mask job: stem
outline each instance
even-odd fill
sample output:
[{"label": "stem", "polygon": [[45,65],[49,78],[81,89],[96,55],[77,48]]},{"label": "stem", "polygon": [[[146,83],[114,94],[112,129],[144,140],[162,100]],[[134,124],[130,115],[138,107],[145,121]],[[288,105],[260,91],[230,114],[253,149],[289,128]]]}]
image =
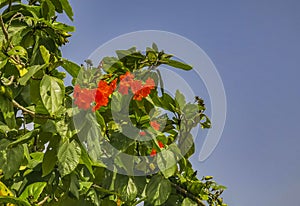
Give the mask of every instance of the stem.
[{"label": "stem", "polygon": [[20,109],[24,112],[32,116],[35,116],[35,112],[32,111],[22,106],[17,102],[14,100],[12,100],[13,106],[19,108]]},{"label": "stem", "polygon": [[46,196],[43,200],[36,204],[39,206],[44,204],[49,198],[49,196]]},{"label": "stem", "polygon": [[177,190],[177,192],[191,199],[197,203],[198,205],[202,206],[206,206],[201,200],[201,199],[196,196],[192,194],[188,191],[180,186],[172,182],[171,181],[171,185]]},{"label": "stem", "polygon": [[5,37],[6,41],[9,41],[9,37],[8,32],[3,21],[2,15],[0,15],[0,21],[1,27]]},{"label": "stem", "polygon": [[111,195],[115,195],[119,197],[122,196],[116,192],[111,191],[104,188],[98,185],[94,184],[92,186],[96,189],[97,189],[101,192],[103,192]]},{"label": "stem", "polygon": [[33,117],[35,117],[43,119],[54,119],[52,120],[56,119],[47,115],[37,114],[35,112],[28,109],[24,107],[14,100],[11,100],[13,104],[13,106],[17,108],[22,110],[23,112],[23,114],[28,114],[32,116]]}]

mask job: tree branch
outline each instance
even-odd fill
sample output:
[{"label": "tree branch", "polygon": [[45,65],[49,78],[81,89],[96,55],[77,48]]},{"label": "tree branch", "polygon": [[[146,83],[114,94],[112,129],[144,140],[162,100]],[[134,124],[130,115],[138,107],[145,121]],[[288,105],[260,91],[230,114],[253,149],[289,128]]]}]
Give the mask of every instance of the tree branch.
[{"label": "tree branch", "polygon": [[30,116],[39,118],[44,119],[50,119],[54,120],[55,118],[52,117],[47,115],[37,114],[35,112],[28,109],[24,107],[14,100],[11,100],[13,104],[13,106],[23,111],[24,114],[29,114]]},{"label": "tree branch", "polygon": [[172,182],[171,181],[171,185],[175,188],[177,192],[191,199],[197,203],[198,205],[202,206],[206,206],[201,200],[201,199],[196,196],[192,194],[188,191],[180,186]]}]

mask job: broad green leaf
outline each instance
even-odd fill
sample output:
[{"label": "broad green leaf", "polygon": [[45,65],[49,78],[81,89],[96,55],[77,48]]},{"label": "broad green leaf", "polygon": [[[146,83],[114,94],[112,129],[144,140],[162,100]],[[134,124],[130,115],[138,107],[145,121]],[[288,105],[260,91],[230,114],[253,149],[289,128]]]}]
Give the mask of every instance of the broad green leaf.
[{"label": "broad green leaf", "polygon": [[132,178],[125,175],[117,175],[116,178],[114,187],[116,188],[118,193],[121,194],[122,194],[122,199],[126,201],[130,200],[134,200],[136,198],[137,194],[137,188]]},{"label": "broad green leaf", "polygon": [[26,49],[25,49],[21,46],[16,46],[14,47],[9,51],[6,53],[10,56],[15,55],[26,57],[27,57],[27,53]]},{"label": "broad green leaf", "polygon": [[181,206],[197,206],[197,203],[196,203],[189,198],[187,196],[183,201]]},{"label": "broad green leaf", "polygon": [[8,127],[11,128],[11,129],[16,127],[16,122],[14,110],[12,102],[7,98],[0,94],[0,110],[2,113],[5,121]]},{"label": "broad green leaf", "polygon": [[32,152],[34,153],[30,153],[30,157],[31,157],[28,163],[28,167],[32,169],[36,167],[37,166],[42,163],[44,155],[44,153],[42,152]]},{"label": "broad green leaf", "polygon": [[185,96],[178,90],[176,90],[175,96],[175,100],[178,104],[180,110],[182,110],[186,104]]},{"label": "broad green leaf", "polygon": [[14,194],[7,188],[5,184],[0,181],[0,196],[13,196]]},{"label": "broad green leaf", "polygon": [[85,149],[82,146],[81,149],[81,156],[79,162],[79,164],[81,164],[85,165],[88,170],[92,176],[94,176],[93,172],[93,168],[92,167],[93,163]]},{"label": "broad green leaf", "polygon": [[3,60],[0,60],[0,70],[5,66],[8,60],[7,58]]},{"label": "broad green leaf", "polygon": [[48,110],[45,107],[42,101],[42,99],[40,93],[40,88],[41,80],[32,80],[30,83],[30,95],[32,103],[35,104],[35,112],[38,114],[49,114]]},{"label": "broad green leaf", "polygon": [[36,201],[38,200],[40,196],[47,184],[46,182],[37,182],[32,184],[31,184],[27,186],[20,196],[19,198],[23,200],[27,200],[28,198],[32,200],[32,201]]},{"label": "broad green leaf", "polygon": [[163,93],[162,97],[160,99],[161,104],[163,108],[173,112],[175,112],[175,102],[173,98],[168,94],[167,93]]},{"label": "broad green leaf", "polygon": [[75,141],[69,142],[70,141],[65,141],[60,147],[58,151],[57,158],[58,156],[58,168],[60,173],[62,177],[71,173],[77,166],[79,162],[81,154],[81,150],[79,146]]},{"label": "broad green leaf", "polygon": [[9,141],[5,139],[1,139],[0,142],[0,167],[3,171],[4,177],[6,179],[11,178],[18,170],[24,159],[24,150],[22,145],[17,145],[16,147],[8,148],[6,147],[8,146],[10,142]]},{"label": "broad green leaf", "polygon": [[175,157],[172,151],[168,150],[162,150],[157,156],[157,163],[159,168],[165,177],[166,178],[168,178],[174,175],[174,174],[177,170],[177,162]]},{"label": "broad green leaf", "polygon": [[57,29],[61,30],[65,32],[73,32],[75,31],[75,27],[74,26],[70,26],[60,22],[54,22],[53,25],[54,28]]},{"label": "broad green leaf", "polygon": [[189,158],[193,153],[194,155],[195,150],[195,146],[193,136],[189,133],[187,134],[182,134],[180,137],[179,141],[178,146],[181,151],[182,155],[183,155],[187,158]]},{"label": "broad green leaf", "polygon": [[152,49],[157,52],[158,52],[158,47],[153,41],[152,45]]},{"label": "broad green leaf", "polygon": [[54,115],[61,107],[63,103],[65,88],[64,90],[64,85],[63,81],[54,77],[52,77],[48,75],[44,75],[43,79],[41,80],[40,87],[40,93],[42,101],[45,107],[51,115]]},{"label": "broad green leaf", "polygon": [[77,77],[80,71],[81,67],[74,63],[66,59],[63,59],[63,63],[62,67],[74,78],[78,78]]},{"label": "broad green leaf", "polygon": [[11,130],[10,129],[7,125],[0,121],[0,132],[1,132],[5,135],[7,135],[7,132]]},{"label": "broad green leaf", "polygon": [[19,83],[22,85],[26,85],[26,84],[31,77],[36,73],[43,68],[44,68],[45,65],[35,65],[27,68],[28,72],[19,79]]},{"label": "broad green leaf", "polygon": [[63,9],[69,18],[73,21],[73,14],[72,7],[70,5],[68,0],[62,0],[60,1]]},{"label": "broad green leaf", "polygon": [[146,189],[146,194],[148,198],[148,202],[149,201],[154,205],[160,205],[164,203],[168,198],[171,192],[171,186],[170,181],[159,175],[156,175],[152,177]]},{"label": "broad green leaf", "polygon": [[32,206],[29,203],[23,200],[22,200],[19,198],[14,197],[10,196],[1,196],[0,194],[0,203],[12,203],[10,204],[5,204],[9,206],[13,206],[12,204],[16,205],[17,206]]},{"label": "broad green leaf", "polygon": [[56,164],[58,157],[57,159],[57,155],[59,144],[60,138],[57,137],[59,136],[55,136],[51,138],[49,144],[45,153],[44,156],[42,164],[42,170],[43,176],[45,176],[49,174],[54,168]]},{"label": "broad green leaf", "polygon": [[70,176],[70,185],[69,190],[72,195],[78,200],[79,198],[79,193],[80,187],[79,180],[75,173],[71,173]]},{"label": "broad green leaf", "polygon": [[60,0],[52,0],[53,5],[55,6],[55,10],[59,13],[62,13],[63,11],[62,6]]},{"label": "broad green leaf", "polygon": [[133,180],[131,179],[133,178],[130,178],[129,177],[128,182],[125,188],[126,193],[125,193],[127,198],[130,200],[134,200],[136,198],[137,194],[137,188]]},{"label": "broad green leaf", "polygon": [[191,70],[192,68],[193,67],[189,65],[181,62],[179,61],[169,59],[166,64],[168,64],[170,66],[181,69],[186,70]]},{"label": "broad green leaf", "polygon": [[31,139],[37,136],[38,130],[33,130],[29,132],[19,138],[15,141],[9,144],[8,147],[12,147],[18,145],[18,144],[22,144],[27,142]]},{"label": "broad green leaf", "polygon": [[40,47],[40,51],[43,59],[46,64],[48,64],[50,59],[50,54],[48,50],[47,50],[45,46],[41,45]]}]

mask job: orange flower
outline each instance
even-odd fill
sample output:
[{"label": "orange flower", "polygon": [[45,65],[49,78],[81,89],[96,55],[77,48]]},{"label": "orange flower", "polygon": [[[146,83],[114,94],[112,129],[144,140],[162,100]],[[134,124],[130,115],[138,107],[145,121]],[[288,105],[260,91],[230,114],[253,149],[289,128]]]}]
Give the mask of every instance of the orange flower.
[{"label": "orange flower", "polygon": [[151,90],[155,88],[155,83],[153,79],[149,77],[148,78],[145,83],[145,87],[149,87],[150,89]]},{"label": "orange flower", "polygon": [[151,92],[151,90],[155,88],[155,83],[153,79],[149,77],[148,78],[145,83],[145,84],[141,86],[142,85],[139,85],[139,89],[134,88],[132,84],[132,90],[134,94],[134,95],[133,99],[136,100],[140,101],[144,98],[148,96]]},{"label": "orange flower", "polygon": [[158,130],[160,129],[160,124],[156,121],[150,121],[150,124],[153,129]]},{"label": "orange flower", "polygon": [[[154,157],[157,153],[156,149],[152,148],[152,150],[150,154],[151,157]],[[158,144],[160,148],[164,148],[164,144],[160,141],[158,141]]]},{"label": "orange flower", "polygon": [[92,101],[93,103],[94,98],[95,90],[87,89],[88,88],[84,88],[82,89],[78,84],[76,85],[75,85],[73,94],[74,98],[75,99],[74,104],[78,106],[78,108],[85,110],[88,110],[90,108]]},{"label": "orange flower", "polygon": [[151,92],[151,90],[155,88],[155,83],[153,79],[149,77],[148,78],[144,83],[140,80],[136,80],[134,79],[134,75],[129,72],[124,73],[126,74],[120,76],[120,85],[118,90],[121,94],[126,95],[129,93],[129,89],[130,87],[134,95],[133,99],[136,100],[140,101],[144,98],[148,96]]},{"label": "orange flower", "polygon": [[143,88],[143,85],[141,80],[133,80],[130,84],[132,92],[135,94],[136,93]]},{"label": "orange flower", "polygon": [[141,101],[141,100],[149,95],[151,91],[149,87],[144,87],[142,88],[136,92],[135,91],[133,99],[136,100]]},{"label": "orange flower", "polygon": [[144,131],[140,131],[139,134],[141,136],[146,136],[146,132]]},{"label": "orange flower", "polygon": [[96,104],[93,109],[93,111],[95,111],[101,108],[101,106],[107,106],[107,105],[109,101],[109,96],[112,94],[116,87],[116,83],[117,79],[114,79],[109,85],[106,81],[102,80],[99,81],[97,90],[96,91],[95,100]]},{"label": "orange flower", "polygon": [[125,74],[120,76],[120,83],[119,90],[118,90],[121,94],[126,95],[124,94],[128,94],[128,90],[131,86],[131,84],[134,78],[134,75],[127,71]]},{"label": "orange flower", "polygon": [[157,152],[153,147],[152,150],[150,154],[151,157],[154,157],[156,154]]}]

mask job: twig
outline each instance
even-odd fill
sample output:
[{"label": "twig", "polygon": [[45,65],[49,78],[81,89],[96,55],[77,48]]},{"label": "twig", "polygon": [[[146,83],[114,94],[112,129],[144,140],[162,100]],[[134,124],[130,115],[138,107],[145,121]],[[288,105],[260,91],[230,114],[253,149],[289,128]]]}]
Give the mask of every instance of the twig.
[{"label": "twig", "polygon": [[47,195],[44,199],[37,203],[38,206],[42,205],[49,199],[49,195]]},{"label": "twig", "polygon": [[6,40],[9,41],[9,37],[8,32],[3,21],[2,15],[0,15],[0,22],[2,30],[4,34]]},{"label": "twig", "polygon": [[14,100],[11,100],[13,104],[13,106],[17,108],[22,110],[23,112],[23,114],[29,114],[30,116],[39,118],[44,119],[50,119],[54,120],[56,118],[47,115],[37,114],[35,112],[28,109],[24,107]]},{"label": "twig", "polygon": [[93,187],[101,192],[106,193],[111,195],[115,195],[119,197],[122,196],[116,192],[112,191],[111,191],[100,186],[95,184],[93,184],[92,187]]},{"label": "twig", "polygon": [[188,191],[180,186],[172,182],[171,183],[171,184],[177,191],[178,192],[182,194],[187,197],[188,197],[194,201],[199,205],[202,206],[206,206],[201,200],[201,199],[192,194]]},{"label": "twig", "polygon": [[12,100],[13,106],[14,106],[20,109],[24,112],[32,116],[35,116],[35,112],[32,111],[24,107],[14,100]]}]

